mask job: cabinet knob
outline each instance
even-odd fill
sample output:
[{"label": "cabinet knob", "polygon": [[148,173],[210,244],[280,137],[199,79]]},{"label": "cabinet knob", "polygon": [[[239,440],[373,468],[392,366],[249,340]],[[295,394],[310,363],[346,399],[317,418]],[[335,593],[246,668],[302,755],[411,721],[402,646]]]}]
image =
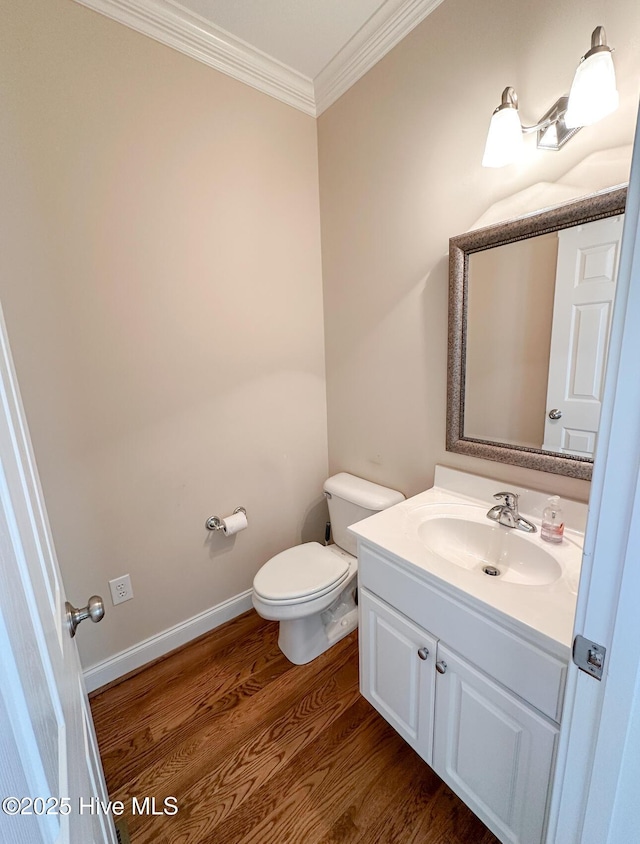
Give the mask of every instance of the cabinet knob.
[{"label": "cabinet knob", "polygon": [[447,669],[447,665],[445,661],[441,660],[436,663],[436,670],[441,674],[445,674]]},{"label": "cabinet knob", "polygon": [[429,650],[425,647],[423,647],[418,649],[418,655],[421,660],[427,660],[429,654]]}]

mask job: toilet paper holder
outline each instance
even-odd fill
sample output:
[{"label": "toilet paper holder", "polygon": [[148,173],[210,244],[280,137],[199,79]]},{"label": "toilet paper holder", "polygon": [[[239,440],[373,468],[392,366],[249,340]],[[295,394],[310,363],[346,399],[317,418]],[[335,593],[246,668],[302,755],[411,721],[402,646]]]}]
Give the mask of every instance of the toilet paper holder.
[{"label": "toilet paper holder", "polygon": [[[225,529],[221,518],[217,516],[212,516],[207,519],[205,524],[207,529],[211,531],[219,531]],[[233,510],[233,516],[239,513],[243,513],[246,517],[246,509],[241,506]]]}]

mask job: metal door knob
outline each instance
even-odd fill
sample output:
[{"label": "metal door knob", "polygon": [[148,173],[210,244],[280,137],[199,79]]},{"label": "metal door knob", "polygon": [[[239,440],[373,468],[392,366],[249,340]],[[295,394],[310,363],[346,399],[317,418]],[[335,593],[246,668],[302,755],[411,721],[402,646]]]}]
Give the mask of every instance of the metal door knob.
[{"label": "metal door knob", "polygon": [[429,654],[429,650],[425,647],[421,647],[423,648],[418,649],[418,655],[421,660],[427,660]]},{"label": "metal door knob", "polygon": [[436,670],[441,674],[445,674],[447,669],[447,665],[445,661],[442,660],[436,663]]},{"label": "metal door knob", "polygon": [[81,609],[75,608],[69,601],[65,602],[67,624],[70,635],[73,638],[79,624],[85,619],[90,618],[92,622],[97,623],[104,617],[104,603],[102,597],[94,595],[90,598],[86,607]]},{"label": "metal door knob", "polygon": [[557,420],[561,418],[562,418],[562,411],[556,408],[549,410],[548,417],[552,420]]}]

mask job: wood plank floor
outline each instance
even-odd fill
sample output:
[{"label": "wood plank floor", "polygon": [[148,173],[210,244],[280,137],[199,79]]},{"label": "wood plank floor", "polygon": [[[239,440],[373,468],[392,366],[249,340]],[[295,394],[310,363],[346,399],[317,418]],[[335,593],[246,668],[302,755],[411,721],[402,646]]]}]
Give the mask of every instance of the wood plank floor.
[{"label": "wood plank floor", "polygon": [[[278,626],[250,612],[215,630],[127,680],[92,696],[91,705],[111,799],[123,800],[132,844],[373,844],[497,844],[497,840],[358,693],[357,634],[352,634],[307,666],[292,666],[277,648]],[[168,796],[175,797],[180,811],[173,816],[131,814],[132,798],[154,797],[157,812]]]}]

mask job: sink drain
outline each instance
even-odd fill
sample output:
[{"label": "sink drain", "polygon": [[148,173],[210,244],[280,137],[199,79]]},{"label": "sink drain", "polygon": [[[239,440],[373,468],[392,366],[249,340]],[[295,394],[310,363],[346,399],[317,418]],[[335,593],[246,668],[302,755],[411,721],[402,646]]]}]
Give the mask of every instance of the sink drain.
[{"label": "sink drain", "polygon": [[491,565],[483,566],[483,572],[490,576],[497,576],[501,573],[499,569]]}]

